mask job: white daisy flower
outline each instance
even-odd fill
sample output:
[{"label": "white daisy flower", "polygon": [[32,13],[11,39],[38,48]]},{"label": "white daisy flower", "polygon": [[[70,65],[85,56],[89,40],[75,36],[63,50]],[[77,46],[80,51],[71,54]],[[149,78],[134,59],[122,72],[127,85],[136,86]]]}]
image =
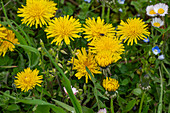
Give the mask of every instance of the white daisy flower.
[{"label": "white daisy flower", "polygon": [[154,10],[154,6],[152,5],[148,6],[147,6],[146,10],[146,14],[149,16],[156,16],[157,15],[155,11]]},{"label": "white daisy flower", "polygon": [[160,28],[158,27],[160,27],[164,25],[164,20],[163,22],[160,18],[154,17],[156,18],[153,18],[151,22],[152,26]]},{"label": "white daisy flower", "polygon": [[96,113],[107,113],[106,108],[102,109],[101,109]]},{"label": "white daisy flower", "polygon": [[[72,89],[74,95],[76,95],[78,92],[79,91],[75,88],[71,86],[71,90]],[[63,87],[65,93],[68,95],[67,91],[65,87]]]},{"label": "white daisy flower", "polygon": [[168,14],[168,5],[167,5],[163,3],[159,3],[155,5],[154,6],[154,11],[161,16],[165,16],[165,14]]}]

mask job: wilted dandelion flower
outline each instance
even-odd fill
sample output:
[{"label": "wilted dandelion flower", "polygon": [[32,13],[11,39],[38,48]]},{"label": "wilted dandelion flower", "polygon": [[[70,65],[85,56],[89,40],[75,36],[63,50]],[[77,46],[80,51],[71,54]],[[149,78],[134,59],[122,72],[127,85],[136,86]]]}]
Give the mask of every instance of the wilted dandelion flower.
[{"label": "wilted dandelion flower", "polygon": [[57,42],[56,43],[56,45],[60,45],[62,40],[64,40],[67,45],[70,44],[70,40],[71,38],[74,42],[73,36],[75,38],[80,38],[81,36],[76,33],[82,32],[81,27],[81,25],[78,19],[77,20],[71,16],[69,20],[69,15],[66,16],[57,18],[56,18],[53,20],[52,21],[46,29],[45,32],[47,32],[47,36],[48,34],[47,38],[51,38],[54,37],[53,41],[51,43]]},{"label": "wilted dandelion flower", "polygon": [[159,3],[155,5],[154,6],[154,11],[161,16],[165,16],[165,14],[168,14],[168,5],[167,5],[163,3]]},{"label": "wilted dandelion flower", "polygon": [[21,91],[27,92],[28,90],[33,89],[36,85],[41,86],[40,83],[41,85],[43,77],[42,75],[38,76],[39,72],[40,71],[36,69],[32,71],[30,68],[26,68],[28,69],[23,69],[25,70],[16,74],[18,75],[14,78],[17,78],[14,80],[14,84],[15,84],[17,88],[21,88]]},{"label": "wilted dandelion flower", "polygon": [[86,41],[89,41],[93,39],[94,40],[99,38],[103,36],[109,36],[111,37],[115,35],[115,28],[113,28],[112,24],[106,24],[104,23],[104,19],[102,19],[99,17],[97,17],[97,21],[96,22],[94,16],[91,20],[91,18],[86,19],[85,24],[86,22],[86,26],[84,23],[84,27],[86,28],[82,29],[86,32],[84,34],[88,35],[84,37],[89,39]]},{"label": "wilted dandelion flower", "polygon": [[156,55],[160,53],[161,51],[158,46],[156,46],[152,48],[153,53]]},{"label": "wilted dandelion flower", "polygon": [[164,25],[164,20],[163,22],[160,18],[154,17],[156,18],[153,18],[151,22],[152,26],[159,28],[160,27]]},{"label": "wilted dandelion flower", "polygon": [[86,65],[87,67],[91,72],[94,77],[94,72],[95,74],[99,74],[102,72],[98,71],[101,69],[97,66],[96,60],[95,62],[94,57],[89,51],[88,55],[85,48],[81,48],[81,52],[80,50],[77,50],[77,59],[74,58],[74,60],[72,57],[71,61],[68,61],[73,64],[73,70],[77,70],[77,73],[74,75],[79,78],[77,79],[81,79],[81,77],[85,76],[86,78],[86,83],[88,82],[88,78],[92,79],[91,78],[87,71],[86,70]]},{"label": "wilted dandelion flower", "polygon": [[105,77],[107,78],[103,80],[103,87],[108,91],[115,91],[119,88],[119,84],[117,80],[115,79],[109,78],[111,77]]},{"label": "wilted dandelion flower", "polygon": [[107,111],[105,107],[104,109],[100,109],[97,113],[107,113]]},{"label": "wilted dandelion flower", "polygon": [[103,36],[105,37],[101,37],[100,39],[93,41],[92,42],[87,45],[89,45],[89,49],[91,49],[91,52],[95,54],[95,58],[98,64],[103,67],[107,66],[112,63],[115,62],[117,62],[120,58],[121,60],[121,56],[120,56],[123,52],[124,51],[124,47],[122,43],[121,45],[121,41],[118,38],[114,37],[116,38],[109,37]]},{"label": "wilted dandelion flower", "polygon": [[17,14],[18,13],[19,13],[18,16],[24,18],[20,21],[22,21],[22,24],[27,24],[27,27],[29,24],[31,28],[34,24],[37,29],[39,24],[41,28],[43,24],[44,25],[47,25],[48,22],[50,22],[50,18],[54,17],[57,9],[55,6],[58,5],[52,1],[48,0],[27,0],[26,2],[26,6],[24,6],[22,5],[23,8],[18,8]]},{"label": "wilted dandelion flower", "polygon": [[117,30],[117,35],[121,37],[119,38],[123,40],[124,39],[125,39],[124,42],[128,41],[127,45],[129,45],[131,43],[132,46],[134,41],[136,44],[137,42],[137,40],[143,39],[147,37],[147,35],[150,35],[150,33],[147,29],[147,24],[146,24],[141,20],[143,19],[136,18],[132,19],[134,18],[131,19],[127,19],[127,22],[125,22],[121,20],[120,26],[119,24]]},{"label": "wilted dandelion flower", "polygon": [[0,25],[0,56],[3,54],[4,57],[5,55],[8,50],[13,51],[14,51],[15,46],[13,45],[15,44],[19,44],[18,40],[19,39],[15,38],[15,33],[14,35],[13,31],[9,30],[4,27]]},{"label": "wilted dandelion flower", "polygon": [[146,14],[149,16],[153,16],[152,17],[157,15],[155,11],[154,10],[154,6],[152,5],[148,6],[147,6],[146,10]]}]

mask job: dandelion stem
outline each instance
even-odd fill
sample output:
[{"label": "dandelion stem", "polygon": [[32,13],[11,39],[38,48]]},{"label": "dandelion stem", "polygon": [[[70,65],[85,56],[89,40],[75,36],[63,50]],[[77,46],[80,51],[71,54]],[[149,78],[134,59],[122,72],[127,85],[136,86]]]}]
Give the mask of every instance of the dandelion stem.
[{"label": "dandelion stem", "polygon": [[110,11],[110,7],[108,7],[107,14],[106,22],[109,23]]},{"label": "dandelion stem", "polygon": [[158,108],[158,113],[162,113],[162,105],[163,91],[163,86],[162,73],[162,68],[159,67],[160,76],[160,80],[161,84],[160,82],[161,91],[160,94],[161,92],[160,96]]},{"label": "dandelion stem", "polygon": [[113,97],[111,97],[111,101],[110,105],[111,109],[111,113],[114,113],[114,109],[113,102]]},{"label": "dandelion stem", "polygon": [[169,77],[170,75],[170,74],[166,68],[163,62],[161,62],[162,66],[168,75]]},{"label": "dandelion stem", "polygon": [[103,0],[102,5],[102,19],[104,19],[105,11],[105,0]]},{"label": "dandelion stem", "polygon": [[139,113],[141,113],[142,109],[143,101],[144,101],[145,91],[144,91],[142,96],[140,104]]}]

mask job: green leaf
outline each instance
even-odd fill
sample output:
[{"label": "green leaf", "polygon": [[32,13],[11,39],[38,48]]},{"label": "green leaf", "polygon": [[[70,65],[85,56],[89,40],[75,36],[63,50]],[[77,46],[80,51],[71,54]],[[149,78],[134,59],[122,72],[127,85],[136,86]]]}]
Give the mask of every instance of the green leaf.
[{"label": "green leaf", "polygon": [[129,83],[129,79],[124,79],[121,83],[121,85],[127,85]]},{"label": "green leaf", "polygon": [[40,92],[44,92],[42,93],[48,96],[51,97],[51,94],[48,92],[42,87],[36,86],[36,89]]},{"label": "green leaf", "polygon": [[93,113],[95,112],[91,109],[84,106],[82,106],[82,109],[83,113]]},{"label": "green leaf", "polygon": [[140,2],[136,1],[133,1],[132,0],[131,5],[133,5],[137,11],[138,13],[140,10],[141,6]]},{"label": "green leaf", "polygon": [[96,79],[93,77],[91,72],[90,71],[86,65],[86,70],[90,76],[94,85],[95,85]]},{"label": "green leaf", "polygon": [[[31,68],[37,65],[39,61],[40,55],[39,51],[37,49],[30,46],[25,45],[17,44],[17,46],[21,47],[27,52],[29,59],[29,65]],[[31,54],[31,52],[32,52],[32,53]]]},{"label": "green leaf", "polygon": [[55,106],[51,106],[51,109],[56,113],[66,113],[62,108]]},{"label": "green leaf", "polygon": [[95,84],[95,85],[97,89],[102,91],[105,92],[105,89],[98,83]]},{"label": "green leaf", "polygon": [[100,93],[101,92],[97,90],[97,95],[107,100],[109,100],[109,98],[108,98]]},{"label": "green leaf", "polygon": [[71,112],[74,111],[75,113],[75,109],[72,107],[64,103],[54,99],[52,99],[55,103],[62,107]]},{"label": "green leaf", "polygon": [[136,95],[137,96],[141,95],[142,91],[140,88],[137,88],[133,89],[132,93]]},{"label": "green leaf", "polygon": [[50,107],[49,106],[39,105],[38,106],[36,109],[35,113],[50,113]]},{"label": "green leaf", "polygon": [[57,113],[66,113],[62,108],[58,107],[53,104],[49,103],[39,99],[33,99],[35,100],[28,99],[24,99],[26,100],[18,100],[18,102],[25,103],[25,104],[38,105],[44,105],[45,107],[45,105],[50,107],[52,109]]},{"label": "green leaf", "polygon": [[20,109],[20,107],[18,105],[14,104],[11,105],[10,104],[6,110],[11,111],[15,111]]},{"label": "green leaf", "polygon": [[131,110],[134,106],[136,102],[136,99],[132,99],[134,100],[129,101],[124,110],[124,112],[127,112]]}]

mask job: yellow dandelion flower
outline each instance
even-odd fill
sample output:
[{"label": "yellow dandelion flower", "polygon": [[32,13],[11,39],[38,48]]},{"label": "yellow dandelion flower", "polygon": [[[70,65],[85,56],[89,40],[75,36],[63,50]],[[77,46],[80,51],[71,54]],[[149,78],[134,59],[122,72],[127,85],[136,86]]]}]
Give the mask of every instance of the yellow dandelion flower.
[{"label": "yellow dandelion flower", "polygon": [[0,56],[3,54],[4,57],[5,55],[8,50],[13,51],[14,51],[15,46],[13,45],[15,44],[19,44],[18,39],[15,38],[15,33],[14,35],[13,31],[9,30],[4,27],[0,25]]},{"label": "yellow dandelion flower", "polygon": [[86,78],[86,83],[88,82],[88,78],[89,78],[91,79],[90,75],[87,73],[89,72],[87,72],[85,67],[87,66],[87,67],[91,72],[94,77],[94,72],[95,74],[99,74],[102,73],[98,70],[100,69],[97,65],[97,64],[94,59],[94,57],[89,51],[88,55],[85,48],[81,48],[81,52],[80,50],[77,50],[77,54],[78,52],[77,57],[79,59],[73,59],[72,57],[71,61],[68,62],[73,63],[73,70],[77,70],[77,73],[74,75],[79,78],[77,79],[81,79],[81,77],[85,76]]},{"label": "yellow dandelion flower", "polygon": [[33,89],[36,85],[41,86],[40,84],[44,81],[40,80],[44,78],[43,77],[42,75],[38,76],[39,72],[40,71],[36,69],[32,71],[30,68],[26,68],[28,69],[23,69],[25,70],[16,74],[18,75],[14,78],[17,78],[14,80],[14,84],[15,84],[17,88],[21,88],[21,91],[27,92],[28,90]]},{"label": "yellow dandelion flower", "polygon": [[6,34],[3,32],[7,29],[5,27],[0,24],[0,41],[2,41],[1,38],[5,38],[7,34]]},{"label": "yellow dandelion flower", "polygon": [[97,17],[97,21],[96,22],[94,16],[91,20],[91,18],[86,19],[85,24],[86,22],[86,26],[84,23],[84,27],[86,27],[82,29],[86,32],[84,34],[88,35],[84,37],[89,39],[86,41],[89,41],[93,39],[94,39],[94,40],[99,38],[103,36],[107,36],[111,37],[115,35],[115,28],[113,28],[112,24],[106,24],[104,23],[104,19],[102,19],[99,17]]},{"label": "yellow dandelion flower", "polygon": [[120,39],[125,39],[124,42],[126,42],[128,40],[127,46],[128,45],[131,43],[132,46],[134,41],[136,44],[138,39],[139,41],[140,39],[144,40],[145,37],[146,39],[149,34],[150,36],[150,32],[148,32],[147,28],[147,24],[146,24],[141,20],[143,19],[136,18],[132,19],[127,19],[127,22],[121,21],[120,26],[119,24],[117,30],[117,35],[120,36]]},{"label": "yellow dandelion flower", "polygon": [[18,16],[24,18],[20,21],[22,21],[22,24],[27,24],[27,27],[29,24],[31,28],[34,24],[37,29],[39,24],[41,28],[43,24],[44,25],[47,25],[48,22],[50,22],[50,18],[54,17],[57,9],[55,6],[58,5],[52,1],[48,0],[27,0],[26,5],[27,6],[24,6],[22,5],[23,8],[18,8],[17,14],[18,13],[19,13]]},{"label": "yellow dandelion flower", "polygon": [[69,20],[69,15],[66,16],[57,18],[56,18],[53,20],[52,21],[46,29],[45,32],[47,32],[47,36],[48,34],[47,38],[55,37],[54,38],[54,39],[51,43],[57,42],[56,43],[56,45],[60,45],[61,41],[64,40],[67,45],[70,44],[70,40],[71,38],[74,42],[73,36],[75,38],[80,38],[81,36],[76,33],[82,32],[81,27],[81,25],[78,18],[77,20],[71,16]]},{"label": "yellow dandelion flower", "polygon": [[105,37],[101,37],[100,39],[93,41],[88,44],[89,46],[89,50],[90,48],[91,52],[95,54],[95,58],[98,64],[103,67],[107,66],[112,63],[117,62],[120,58],[121,60],[121,56],[120,56],[123,52],[124,51],[124,47],[122,43],[121,45],[121,41],[117,38],[107,37],[103,36]]},{"label": "yellow dandelion flower", "polygon": [[115,91],[119,88],[119,84],[117,80],[115,79],[109,78],[111,77],[105,77],[107,78],[103,80],[103,87],[108,91]]}]

